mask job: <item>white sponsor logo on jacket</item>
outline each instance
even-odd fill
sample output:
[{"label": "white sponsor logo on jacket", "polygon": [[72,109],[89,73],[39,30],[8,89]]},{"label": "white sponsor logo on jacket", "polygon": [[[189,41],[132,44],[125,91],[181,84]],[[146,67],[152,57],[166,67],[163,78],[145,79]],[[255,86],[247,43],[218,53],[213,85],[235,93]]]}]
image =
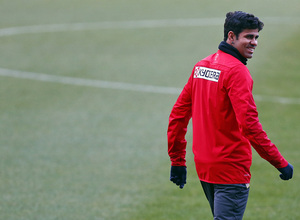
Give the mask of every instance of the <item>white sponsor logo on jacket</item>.
[{"label": "white sponsor logo on jacket", "polygon": [[208,80],[216,82],[218,82],[221,71],[219,70],[212,69],[204,67],[195,67],[194,76],[194,78],[199,78]]}]

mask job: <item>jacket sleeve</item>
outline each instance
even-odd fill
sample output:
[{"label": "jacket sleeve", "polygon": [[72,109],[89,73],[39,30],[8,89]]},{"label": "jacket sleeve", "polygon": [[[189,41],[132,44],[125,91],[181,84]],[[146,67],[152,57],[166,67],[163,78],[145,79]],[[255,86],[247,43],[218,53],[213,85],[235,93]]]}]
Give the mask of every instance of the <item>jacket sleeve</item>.
[{"label": "jacket sleeve", "polygon": [[168,152],[171,162],[171,166],[186,166],[186,161],[185,157],[186,153],[186,146],[187,142],[185,138],[189,121],[192,115],[192,101],[191,97],[192,87],[192,74],[187,83],[183,89],[172,109],[171,113],[170,113],[168,129],[167,133],[168,141]]},{"label": "jacket sleeve", "polygon": [[270,163],[277,168],[281,168],[287,166],[288,162],[282,156],[275,145],[271,142],[259,121],[257,109],[252,95],[253,81],[251,76],[247,68],[243,64],[243,67],[236,67],[231,70],[230,75],[228,82],[228,94],[232,104],[240,129],[242,133],[250,142],[253,147],[258,153],[259,155]]}]

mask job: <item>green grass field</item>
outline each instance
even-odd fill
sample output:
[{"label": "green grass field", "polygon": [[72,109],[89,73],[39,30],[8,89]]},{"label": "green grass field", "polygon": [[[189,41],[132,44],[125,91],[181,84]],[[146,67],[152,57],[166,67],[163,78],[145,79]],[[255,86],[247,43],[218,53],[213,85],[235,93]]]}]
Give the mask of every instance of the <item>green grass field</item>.
[{"label": "green grass field", "polygon": [[[253,150],[252,180],[249,200],[245,214],[244,220],[300,220],[299,158],[300,154],[299,144],[300,80],[299,45],[300,33],[300,2],[296,0],[283,1],[197,0],[178,1],[164,0],[145,1],[73,0],[0,0],[0,220],[52,220],[56,219],[81,220],[85,219],[116,220],[181,220],[212,219],[211,213],[195,171],[191,149],[192,141],[191,126],[187,135],[188,145],[188,183],[182,191],[169,181],[170,162],[167,153],[167,139],[166,134],[169,114],[178,94],[157,93],[127,90],[124,83],[148,86],[183,88],[196,62],[215,51],[223,36],[223,21],[228,11],[241,10],[253,13],[265,22],[265,28],[260,34],[259,45],[252,60],[247,63],[255,81],[254,90],[261,122],[268,135],[288,161],[294,165],[294,179],[286,182],[278,178],[279,172],[264,160]],[[206,25],[188,26],[188,19],[208,19]],[[98,82],[109,81],[108,88],[86,84],[87,80]],[[42,79],[35,77],[41,74],[54,77],[57,81]],[[113,88],[114,82],[122,82],[120,89]],[[37,74],[30,79],[22,77],[29,73]],[[156,21],[154,26],[149,27],[145,21]],[[280,103],[280,97],[285,98],[289,103]],[[64,77],[69,77],[67,82],[58,81]],[[174,24],[178,18],[185,24]],[[74,83],[73,78],[80,79],[80,83]],[[61,29],[53,29],[53,24],[58,25]],[[82,24],[76,31],[74,24]],[[36,26],[32,33],[30,26]],[[109,27],[103,27],[105,21]]]}]

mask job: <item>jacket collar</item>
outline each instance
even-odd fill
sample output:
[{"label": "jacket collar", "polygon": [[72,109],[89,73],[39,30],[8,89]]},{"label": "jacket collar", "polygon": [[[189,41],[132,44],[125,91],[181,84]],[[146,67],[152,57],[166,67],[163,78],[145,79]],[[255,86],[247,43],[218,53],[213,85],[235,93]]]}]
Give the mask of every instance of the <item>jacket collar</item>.
[{"label": "jacket collar", "polygon": [[219,46],[218,48],[222,51],[231,55],[238,59],[245,65],[247,65],[247,59],[241,55],[239,51],[234,47],[224,41],[222,41]]}]

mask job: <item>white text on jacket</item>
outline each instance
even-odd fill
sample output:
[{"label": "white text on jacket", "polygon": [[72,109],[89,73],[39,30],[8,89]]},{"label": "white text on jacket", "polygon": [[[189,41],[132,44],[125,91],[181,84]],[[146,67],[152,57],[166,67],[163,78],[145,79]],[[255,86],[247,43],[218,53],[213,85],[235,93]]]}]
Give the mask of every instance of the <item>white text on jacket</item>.
[{"label": "white text on jacket", "polygon": [[204,67],[195,67],[194,76],[194,78],[199,78],[208,80],[216,82],[218,82],[221,71],[219,70],[212,69]]}]

